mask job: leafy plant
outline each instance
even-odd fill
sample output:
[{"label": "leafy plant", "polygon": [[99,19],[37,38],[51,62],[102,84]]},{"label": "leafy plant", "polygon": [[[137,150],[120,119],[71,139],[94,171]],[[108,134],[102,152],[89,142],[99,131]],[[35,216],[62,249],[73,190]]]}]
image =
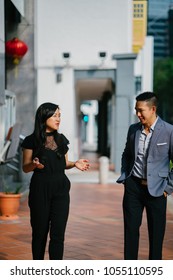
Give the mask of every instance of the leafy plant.
[{"label": "leafy plant", "polygon": [[3,192],[6,194],[19,194],[22,188],[22,184],[20,183],[8,183],[7,181],[3,180],[2,185],[3,183]]}]

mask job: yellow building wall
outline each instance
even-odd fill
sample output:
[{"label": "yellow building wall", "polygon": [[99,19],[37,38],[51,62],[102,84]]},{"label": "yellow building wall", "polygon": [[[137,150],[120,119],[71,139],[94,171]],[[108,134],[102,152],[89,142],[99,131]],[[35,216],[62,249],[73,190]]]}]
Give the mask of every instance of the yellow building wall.
[{"label": "yellow building wall", "polygon": [[138,53],[139,51],[143,46],[145,42],[145,39],[147,31],[147,1],[145,0],[133,0],[133,46],[132,48],[134,53]]}]

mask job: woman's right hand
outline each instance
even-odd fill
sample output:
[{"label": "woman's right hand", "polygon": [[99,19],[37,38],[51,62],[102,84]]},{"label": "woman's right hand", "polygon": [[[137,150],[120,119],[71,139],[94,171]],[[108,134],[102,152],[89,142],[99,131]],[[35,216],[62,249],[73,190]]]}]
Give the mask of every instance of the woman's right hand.
[{"label": "woman's right hand", "polygon": [[24,172],[26,173],[34,171],[35,168],[42,169],[44,168],[44,165],[43,164],[39,162],[39,158],[35,157],[33,160],[33,151],[30,149],[23,149],[23,165],[22,167]]},{"label": "woman's right hand", "polygon": [[35,168],[42,169],[44,168],[44,165],[39,162],[39,158],[35,157],[33,160],[33,165],[34,163]]}]

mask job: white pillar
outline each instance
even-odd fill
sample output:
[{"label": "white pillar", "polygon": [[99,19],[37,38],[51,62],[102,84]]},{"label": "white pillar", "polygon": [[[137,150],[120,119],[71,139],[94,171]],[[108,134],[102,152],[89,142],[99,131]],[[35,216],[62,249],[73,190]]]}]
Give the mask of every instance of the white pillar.
[{"label": "white pillar", "polygon": [[90,144],[94,144],[94,122],[95,114],[94,116],[93,112],[90,112],[88,116],[89,116],[89,120],[87,126],[87,142]]},{"label": "white pillar", "polygon": [[104,156],[102,156],[101,158],[100,156],[99,163],[99,183],[102,184],[107,184],[108,182],[109,165],[109,161],[108,157]]}]

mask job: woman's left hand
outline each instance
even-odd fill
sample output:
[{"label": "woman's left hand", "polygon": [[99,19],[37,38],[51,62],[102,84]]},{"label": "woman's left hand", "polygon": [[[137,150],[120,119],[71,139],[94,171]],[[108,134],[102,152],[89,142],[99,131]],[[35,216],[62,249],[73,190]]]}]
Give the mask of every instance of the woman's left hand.
[{"label": "woman's left hand", "polygon": [[89,169],[90,167],[89,161],[86,159],[80,159],[75,162],[75,167],[82,171],[85,171]]}]

